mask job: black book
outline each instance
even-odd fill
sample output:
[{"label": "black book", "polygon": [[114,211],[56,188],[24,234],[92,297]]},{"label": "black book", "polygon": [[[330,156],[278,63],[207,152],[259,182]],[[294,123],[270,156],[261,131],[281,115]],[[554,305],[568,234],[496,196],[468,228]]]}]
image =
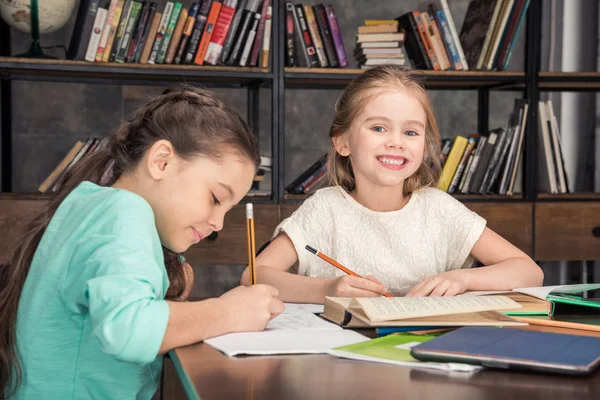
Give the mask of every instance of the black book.
[{"label": "black book", "polygon": [[300,34],[299,39],[304,50],[306,55],[306,60],[309,67],[319,67],[320,65],[316,52],[316,49],[313,42],[306,22],[306,18],[304,8],[302,4],[295,5],[296,9],[296,13],[298,20],[298,26],[299,30],[298,33]]},{"label": "black book", "polygon": [[231,52],[227,60],[226,65],[237,66],[240,60],[245,42],[252,25],[254,18],[259,6],[260,0],[249,0],[246,7],[243,12],[242,19],[234,40],[233,50]]},{"label": "black book", "polygon": [[319,4],[314,6],[315,16],[317,24],[323,43],[328,61],[331,67],[339,67],[339,62],[337,56],[333,39],[330,28],[328,22],[325,8],[323,4]]},{"label": "black book", "polygon": [[125,59],[126,62],[129,63],[135,62],[135,57],[139,52],[141,56],[141,51],[138,52],[144,31],[148,29],[151,22],[151,18],[153,17],[153,12],[151,16],[151,9],[154,5],[154,11],[156,7],[156,3],[148,3],[147,1],[143,1],[139,19],[134,29],[129,46],[127,55]]},{"label": "black book", "polygon": [[409,12],[397,18],[396,19],[405,32],[404,46],[409,57],[409,59],[413,67],[417,69],[434,69],[429,58],[425,47],[421,40],[418,27],[412,12]]},{"label": "black book", "polygon": [[148,14],[146,18],[145,23],[142,29],[140,38],[136,45],[136,50],[133,62],[132,60],[127,62],[132,62],[139,63],[143,49],[148,39],[149,32],[156,12],[157,5],[155,2],[151,2],[148,8]]},{"label": "black book", "polygon": [[286,3],[285,19],[286,33],[285,31],[286,49],[286,65],[289,67],[293,67],[297,65],[296,52],[295,40],[294,36],[295,34],[294,21],[294,7],[292,3]]},{"label": "black book", "polygon": [[91,35],[100,0],[81,0],[79,6],[75,23],[66,55],[66,59],[84,60]]},{"label": "black book", "polygon": [[244,10],[246,6],[247,0],[241,0],[238,4],[234,17],[230,25],[229,31],[228,31],[219,60],[219,64],[225,64],[228,58],[232,48],[234,41]]}]

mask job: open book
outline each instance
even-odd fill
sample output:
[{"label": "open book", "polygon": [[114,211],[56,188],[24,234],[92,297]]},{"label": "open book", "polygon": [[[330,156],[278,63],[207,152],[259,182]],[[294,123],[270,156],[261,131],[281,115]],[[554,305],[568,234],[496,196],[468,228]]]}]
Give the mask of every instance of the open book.
[{"label": "open book", "polygon": [[525,325],[495,310],[516,309],[520,308],[519,304],[503,296],[482,296],[464,297],[399,297],[389,298],[385,297],[375,298],[348,298],[326,297],[323,316],[331,321],[347,327],[436,326],[496,326]]}]

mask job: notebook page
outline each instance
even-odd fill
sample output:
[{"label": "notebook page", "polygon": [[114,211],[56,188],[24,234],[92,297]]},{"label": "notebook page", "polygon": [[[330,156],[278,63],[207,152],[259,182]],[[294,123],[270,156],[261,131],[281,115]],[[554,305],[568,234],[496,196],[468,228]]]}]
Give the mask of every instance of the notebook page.
[{"label": "notebook page", "polygon": [[389,298],[385,297],[373,298],[354,298],[351,308],[361,307],[372,322],[377,322],[422,317],[496,310],[518,309],[522,306],[508,298],[503,296],[457,296],[455,297],[397,297]]}]

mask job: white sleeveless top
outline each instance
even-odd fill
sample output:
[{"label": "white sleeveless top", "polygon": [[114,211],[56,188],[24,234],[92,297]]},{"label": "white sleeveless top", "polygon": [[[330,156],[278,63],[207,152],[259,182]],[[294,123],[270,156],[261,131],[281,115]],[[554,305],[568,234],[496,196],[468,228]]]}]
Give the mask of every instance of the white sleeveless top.
[{"label": "white sleeveless top", "polygon": [[329,187],[318,191],[304,202],[290,217],[281,222],[275,231],[274,237],[283,231],[290,237],[298,255],[298,274],[315,277],[327,277],[340,276],[344,273],[306,250],[305,246],[310,245],[358,274],[374,276],[382,282],[392,294],[399,296],[406,294],[409,289],[427,277],[449,270],[471,267],[474,260],[470,255],[471,250],[485,229],[486,221],[450,195],[436,188],[422,188],[414,192],[408,202],[402,209],[389,212],[375,212],[361,205],[340,187]]}]

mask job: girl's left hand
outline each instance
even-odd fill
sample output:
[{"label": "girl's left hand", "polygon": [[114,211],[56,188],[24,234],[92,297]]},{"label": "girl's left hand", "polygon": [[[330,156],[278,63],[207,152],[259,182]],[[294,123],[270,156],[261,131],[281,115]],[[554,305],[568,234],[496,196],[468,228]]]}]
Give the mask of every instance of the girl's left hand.
[{"label": "girl's left hand", "polygon": [[406,295],[408,297],[413,296],[417,297],[428,296],[452,296],[460,294],[464,292],[468,289],[470,280],[469,270],[452,270],[428,277],[413,287]]},{"label": "girl's left hand", "polygon": [[194,273],[192,268],[190,264],[185,261],[182,265],[184,270],[185,280],[185,288],[181,296],[175,299],[175,301],[186,301],[190,295],[193,288],[194,282]]}]

